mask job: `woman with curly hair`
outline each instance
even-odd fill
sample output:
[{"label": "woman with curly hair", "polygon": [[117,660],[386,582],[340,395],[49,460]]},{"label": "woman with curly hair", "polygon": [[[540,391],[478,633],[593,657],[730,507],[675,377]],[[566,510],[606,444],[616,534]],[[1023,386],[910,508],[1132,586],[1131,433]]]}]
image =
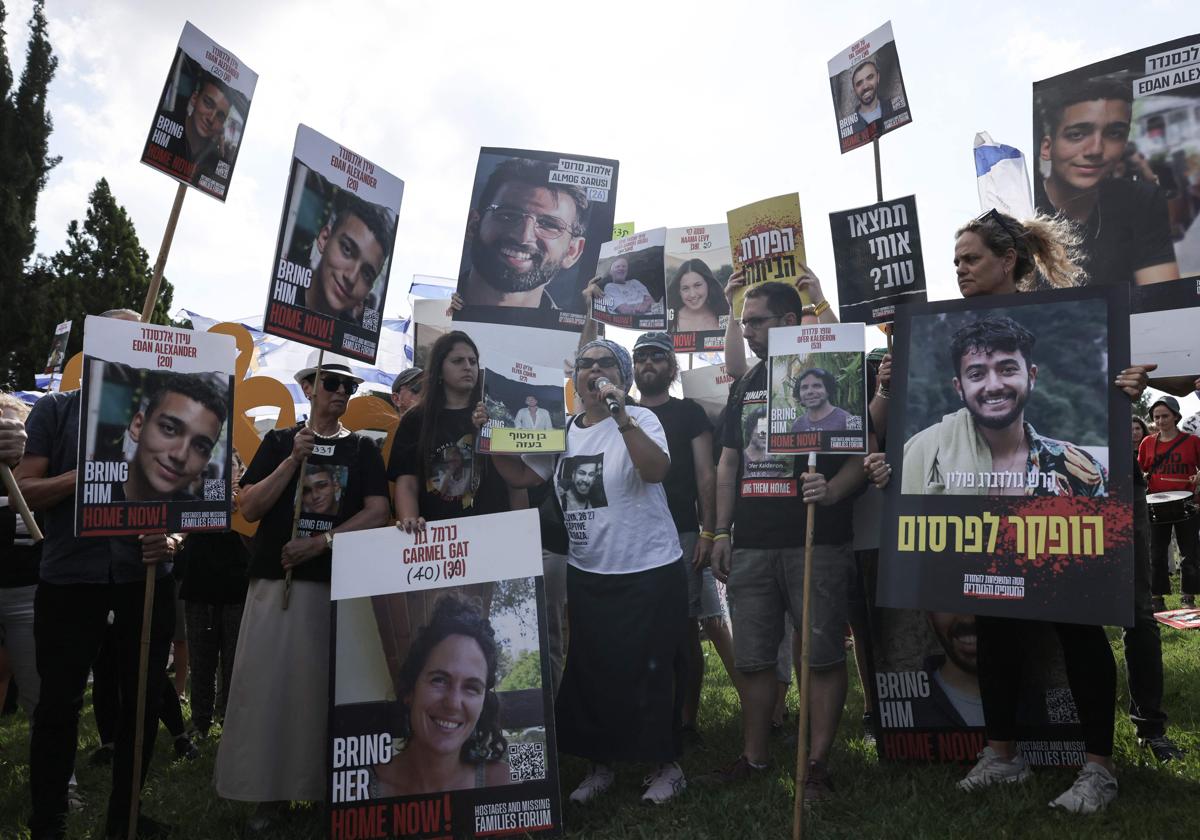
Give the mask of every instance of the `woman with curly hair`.
[{"label": "woman with curly hair", "polygon": [[499,700],[495,690],[498,650],[493,628],[472,602],[453,593],[439,599],[428,624],[419,630],[395,681],[400,710],[391,761],[375,767],[371,788],[371,799],[505,785],[511,782],[509,766],[503,758],[508,746],[499,726]]}]

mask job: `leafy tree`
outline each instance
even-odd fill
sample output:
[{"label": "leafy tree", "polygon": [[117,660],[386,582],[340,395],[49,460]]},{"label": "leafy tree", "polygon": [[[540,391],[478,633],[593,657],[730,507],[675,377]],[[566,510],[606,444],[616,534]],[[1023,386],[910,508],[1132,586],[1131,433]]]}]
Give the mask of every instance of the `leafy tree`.
[{"label": "leafy tree", "polygon": [[44,363],[55,321],[40,293],[46,291],[39,283],[27,284],[26,266],[35,248],[37,198],[58,158],[48,156],[48,141],[53,125],[46,108],[46,92],[58,64],[49,43],[42,0],[38,0],[33,8],[25,66],[15,92],[8,59],[3,26],[7,11],[0,0],[0,298],[4,305],[0,309],[0,378],[4,383],[32,385],[32,373]]},{"label": "leafy tree", "polygon": [[533,650],[524,650],[516,659],[511,668],[499,683],[499,691],[510,691],[541,687],[541,661],[537,651]]},{"label": "leafy tree", "polygon": [[[62,319],[70,318],[76,323],[68,346],[68,357],[81,349],[84,316],[118,308],[129,308],[140,313],[152,276],[152,269],[147,252],[141,246],[133,223],[124,207],[118,204],[106,180],[101,178],[89,198],[89,206],[84,222],[73,221],[68,225],[66,249],[56,254],[50,263],[55,293],[66,307]],[[164,277],[151,319],[151,323],[168,324],[174,289]]]}]

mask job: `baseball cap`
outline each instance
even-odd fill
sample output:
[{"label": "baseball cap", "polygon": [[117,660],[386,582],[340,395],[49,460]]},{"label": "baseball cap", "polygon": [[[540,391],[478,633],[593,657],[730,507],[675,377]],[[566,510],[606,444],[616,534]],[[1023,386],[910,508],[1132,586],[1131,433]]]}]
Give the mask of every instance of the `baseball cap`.
[{"label": "baseball cap", "polygon": [[669,352],[673,352],[674,348],[671,336],[664,332],[648,332],[642,334],[636,341],[633,348],[635,352],[639,349],[646,347],[660,349]]},{"label": "baseball cap", "polygon": [[1179,404],[1177,399],[1169,395],[1165,395],[1158,398],[1155,402],[1151,404],[1149,411],[1152,413],[1154,408],[1159,405],[1167,407],[1176,417],[1177,421],[1182,419],[1182,415],[1180,409]]},{"label": "baseball cap", "polygon": [[393,393],[398,392],[401,387],[412,384],[423,376],[423,369],[419,367],[412,367],[403,371],[396,376],[392,384],[391,389]]}]

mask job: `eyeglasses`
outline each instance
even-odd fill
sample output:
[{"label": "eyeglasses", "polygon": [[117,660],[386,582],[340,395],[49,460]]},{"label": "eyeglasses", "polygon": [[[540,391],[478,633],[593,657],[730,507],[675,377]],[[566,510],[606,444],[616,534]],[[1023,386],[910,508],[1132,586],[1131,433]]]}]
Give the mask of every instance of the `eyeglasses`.
[{"label": "eyeglasses", "polygon": [[743,330],[752,329],[756,330],[767,324],[767,322],[777,320],[783,317],[782,315],[773,315],[769,316],[760,316],[741,319],[740,324]]},{"label": "eyeglasses", "polygon": [[618,369],[619,365],[617,358],[611,355],[594,358],[580,358],[575,361],[575,370],[578,372],[588,371],[597,365],[602,368],[614,370]]},{"label": "eyeglasses", "polygon": [[342,388],[347,396],[351,396],[356,393],[359,384],[350,379],[331,375],[326,376],[322,376],[321,381],[323,389],[328,392],[333,393]]},{"label": "eyeglasses", "polygon": [[989,221],[994,221],[1010,236],[1015,240],[1019,239],[1022,233],[1014,229],[1006,220],[1003,214],[999,213],[994,207],[974,219],[978,223],[985,223]]},{"label": "eyeglasses", "polygon": [[635,363],[642,363],[646,361],[651,361],[656,363],[660,363],[668,360],[669,354],[665,351],[661,349],[654,349],[652,350],[635,350],[632,357]]},{"label": "eyeglasses", "polygon": [[563,220],[553,216],[536,214],[496,204],[492,204],[484,208],[485,212],[491,212],[495,219],[507,227],[513,227],[519,224],[523,224],[525,219],[530,219],[534,222],[536,235],[543,240],[555,240],[568,232],[573,238],[581,235],[579,229]]}]

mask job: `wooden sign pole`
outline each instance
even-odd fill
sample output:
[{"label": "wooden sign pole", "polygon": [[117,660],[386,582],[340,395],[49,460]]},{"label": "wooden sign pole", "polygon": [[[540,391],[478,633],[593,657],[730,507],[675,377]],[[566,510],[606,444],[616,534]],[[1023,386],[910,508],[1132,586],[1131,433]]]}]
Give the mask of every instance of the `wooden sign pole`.
[{"label": "wooden sign pole", "polygon": [[[810,680],[809,653],[811,630],[810,605],[811,576],[816,504],[811,502],[806,505],[805,555],[802,594],[802,620],[801,653],[799,667],[799,687],[797,749],[793,826],[792,840],[802,840],[804,789],[808,766],[809,685]],[[808,474],[816,474],[816,454],[811,452],[808,457]]]},{"label": "wooden sign pole", "polygon": [[[143,743],[144,739],[151,625],[156,582],[156,565],[147,565],[145,572],[144,597],[141,631],[138,680],[132,771],[131,796],[127,840],[135,840],[140,803]],[[144,303],[141,318],[142,323],[149,323],[157,300],[163,274],[187,188],[187,184],[179,183],[176,194],[153,270],[151,282]]]}]

